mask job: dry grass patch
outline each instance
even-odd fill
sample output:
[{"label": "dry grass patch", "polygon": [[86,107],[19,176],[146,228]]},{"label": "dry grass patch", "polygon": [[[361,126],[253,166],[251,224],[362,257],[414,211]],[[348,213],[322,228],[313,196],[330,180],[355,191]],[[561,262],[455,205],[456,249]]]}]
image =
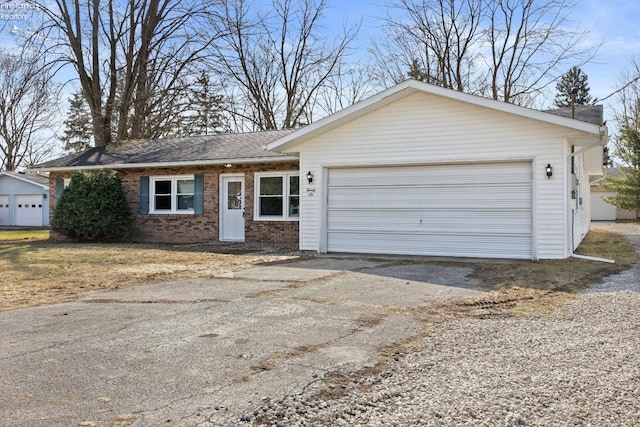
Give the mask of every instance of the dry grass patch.
[{"label": "dry grass patch", "polygon": [[4,231],[0,231],[0,269],[3,273],[0,277],[0,310],[4,310],[71,300],[95,291],[128,287],[146,283],[214,276],[260,263],[289,259],[294,256],[255,253],[251,254],[222,254],[206,246],[189,246],[122,244],[86,244],[56,243],[23,236],[18,238],[7,239]]},{"label": "dry grass patch", "polygon": [[521,262],[504,264],[488,263],[476,264],[473,276],[481,281],[483,285],[492,289],[519,288],[566,292],[577,292],[612,274],[618,273],[627,269],[632,265],[640,260],[633,245],[621,235],[601,230],[592,230],[587,236],[576,252],[579,254],[616,260],[615,264],[571,258],[564,260],[545,260],[533,262]]}]

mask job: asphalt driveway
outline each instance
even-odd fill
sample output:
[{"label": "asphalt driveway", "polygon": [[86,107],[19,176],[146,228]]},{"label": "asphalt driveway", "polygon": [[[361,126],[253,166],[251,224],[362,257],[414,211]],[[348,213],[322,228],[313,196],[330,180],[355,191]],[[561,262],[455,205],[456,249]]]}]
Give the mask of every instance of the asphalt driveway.
[{"label": "asphalt driveway", "polygon": [[481,293],[467,276],[472,269],[378,259],[320,257],[288,263],[259,266],[215,278],[156,284],[96,294],[80,301],[0,313],[0,424],[7,426],[215,425],[216,413],[245,417],[248,409],[268,399],[278,399],[338,370],[355,370],[374,365],[379,359],[381,346],[416,335],[423,327],[412,313],[418,308],[432,306]]}]

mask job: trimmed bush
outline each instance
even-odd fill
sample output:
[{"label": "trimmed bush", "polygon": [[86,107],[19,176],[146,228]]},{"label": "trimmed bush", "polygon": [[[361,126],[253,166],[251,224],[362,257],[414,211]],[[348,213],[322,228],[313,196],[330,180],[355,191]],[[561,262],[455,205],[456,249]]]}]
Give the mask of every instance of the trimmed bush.
[{"label": "trimmed bush", "polygon": [[88,172],[78,172],[73,176],[69,185],[62,193],[56,205],[51,226],[52,230],[76,241],[123,241],[129,238],[131,223],[129,207],[124,192],[120,175],[112,169]]}]

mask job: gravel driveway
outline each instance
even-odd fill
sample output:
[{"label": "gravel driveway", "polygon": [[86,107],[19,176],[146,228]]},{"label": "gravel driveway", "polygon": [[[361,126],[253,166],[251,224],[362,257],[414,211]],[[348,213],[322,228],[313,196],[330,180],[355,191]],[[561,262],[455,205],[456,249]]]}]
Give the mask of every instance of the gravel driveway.
[{"label": "gravel driveway", "polygon": [[[299,394],[256,408],[254,425],[299,426],[305,425],[394,426],[520,426],[634,426],[640,424],[640,265],[595,286],[550,316],[527,318],[500,317],[470,318],[442,323],[420,343],[419,348],[394,362],[388,369],[378,375],[354,379],[347,385],[348,393],[337,399],[317,399],[318,389],[310,388]],[[640,224],[600,224],[596,227],[624,233],[640,248]],[[238,425],[237,420],[220,420],[213,424]]]}]

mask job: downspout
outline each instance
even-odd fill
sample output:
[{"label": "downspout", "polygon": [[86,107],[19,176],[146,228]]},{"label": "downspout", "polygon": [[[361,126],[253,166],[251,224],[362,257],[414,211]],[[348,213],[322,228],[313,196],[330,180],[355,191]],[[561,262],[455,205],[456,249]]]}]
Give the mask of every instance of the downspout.
[{"label": "downspout", "polygon": [[606,179],[608,175],[607,174],[607,168],[605,168],[603,167],[604,172],[602,177],[590,183],[590,185],[595,185],[601,182]]},{"label": "downspout", "polygon": [[615,260],[608,259],[602,258],[583,255],[576,254],[572,252],[569,257],[586,260],[593,261],[615,264]]}]

